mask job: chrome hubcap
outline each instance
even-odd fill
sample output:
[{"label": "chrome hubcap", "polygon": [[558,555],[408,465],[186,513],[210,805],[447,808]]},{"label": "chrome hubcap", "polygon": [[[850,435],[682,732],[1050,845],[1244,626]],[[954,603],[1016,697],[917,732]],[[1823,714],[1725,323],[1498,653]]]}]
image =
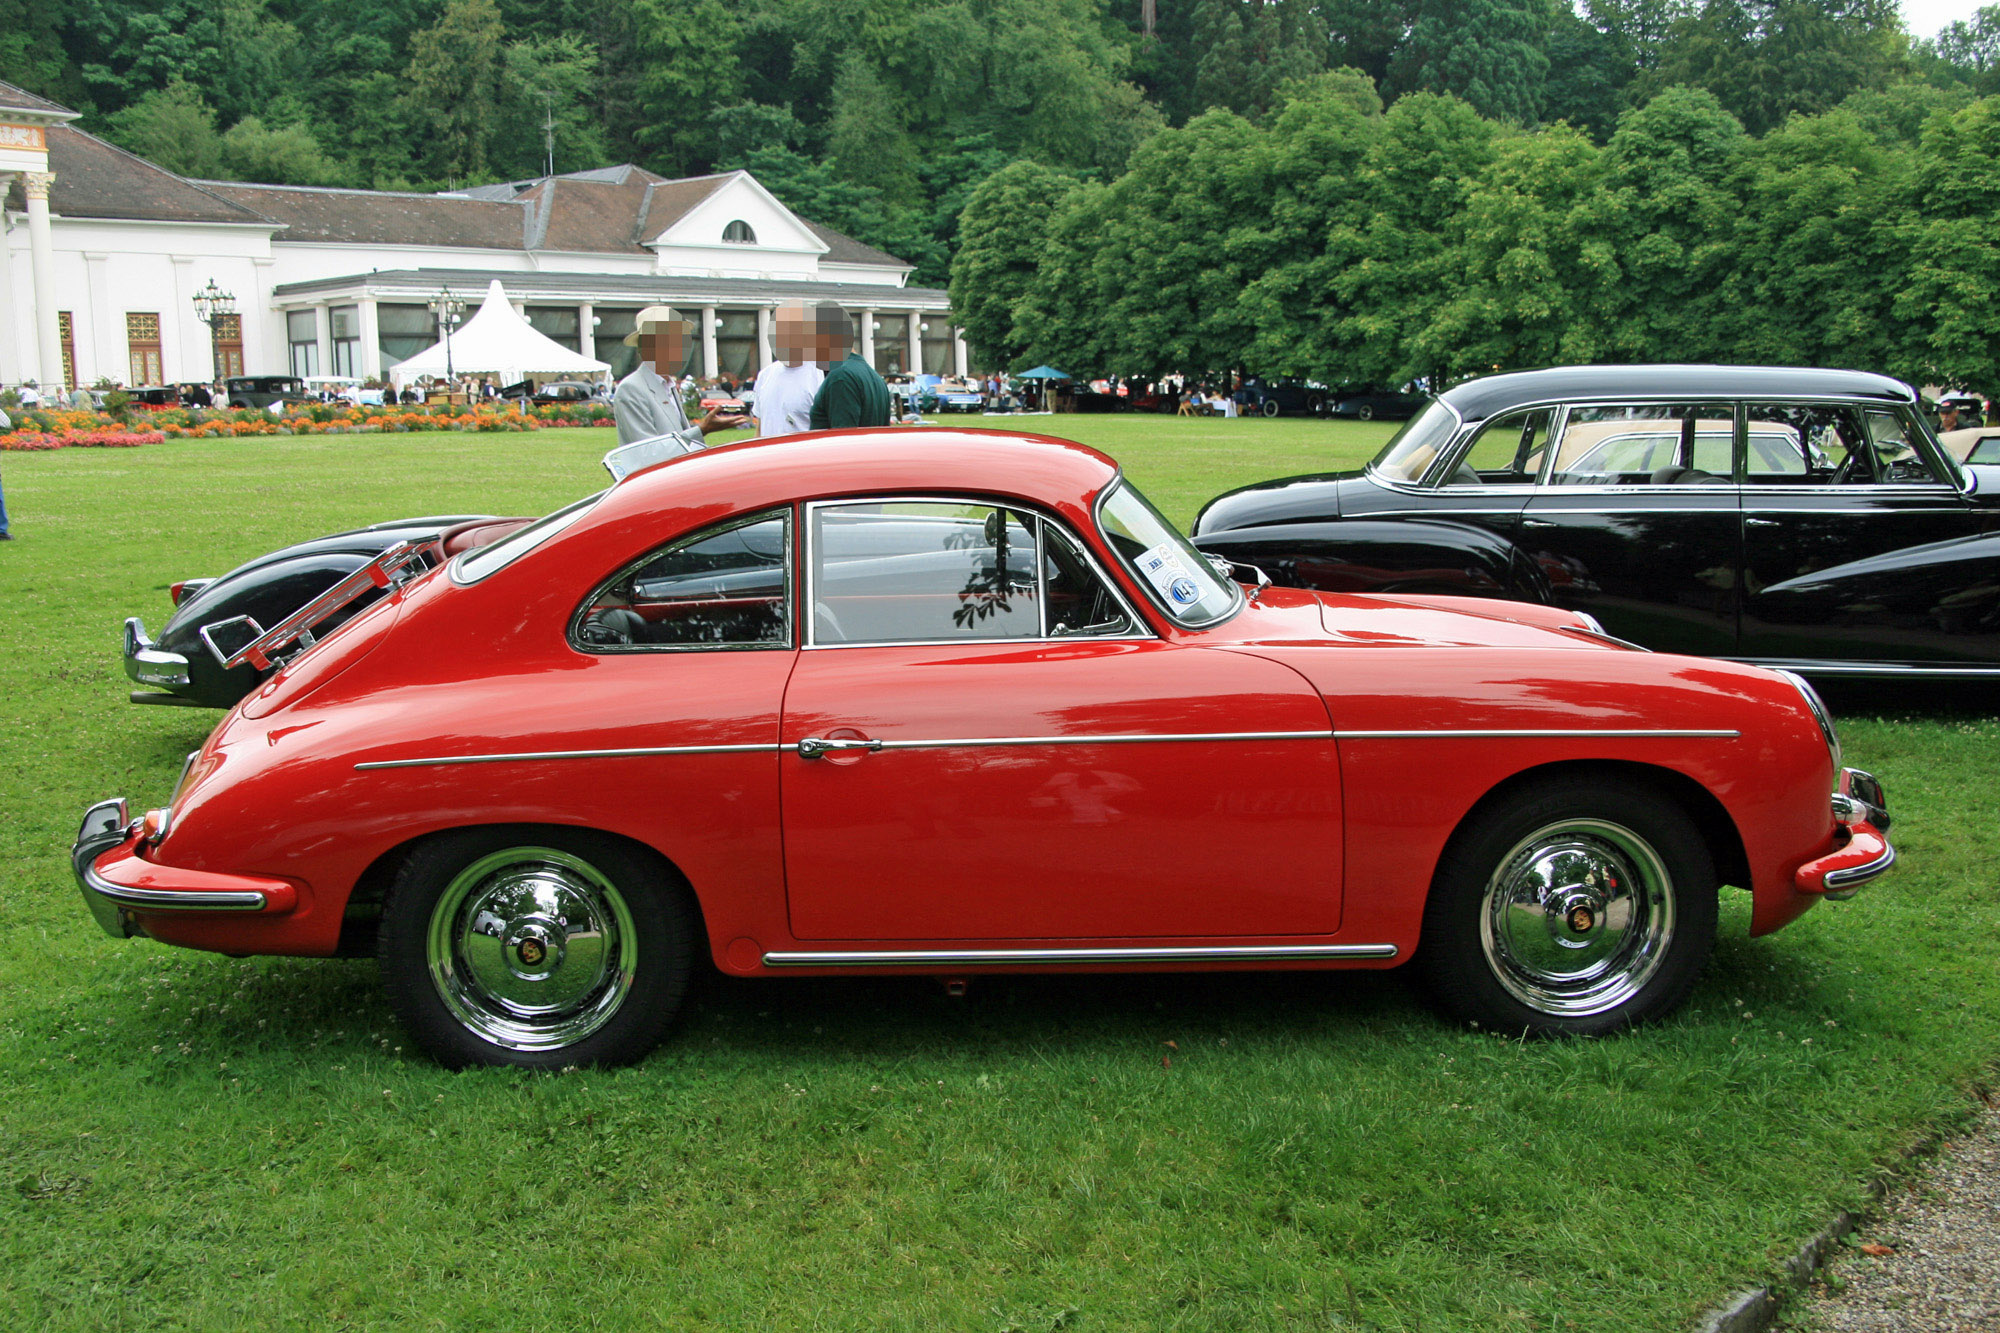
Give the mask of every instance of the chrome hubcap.
[{"label": "chrome hubcap", "polygon": [[627,906],[613,883],[587,862],[568,853],[544,847],[514,847],[480,858],[453,878],[433,911],[427,941],[427,964],[437,993],[455,1017],[478,1036],[515,1050],[550,1050],[576,1044],[609,1022],[631,988],[636,960],[636,935]]},{"label": "chrome hubcap", "polygon": [[1480,922],[1482,947],[1494,974],[1512,996],[1540,1013],[1577,1017],[1604,1012],[1629,1000],[1645,986],[1662,963],[1675,926],[1672,880],[1656,851],[1638,833],[1606,820],[1574,819],[1553,823],[1531,833],[1507,853],[1487,885]]}]

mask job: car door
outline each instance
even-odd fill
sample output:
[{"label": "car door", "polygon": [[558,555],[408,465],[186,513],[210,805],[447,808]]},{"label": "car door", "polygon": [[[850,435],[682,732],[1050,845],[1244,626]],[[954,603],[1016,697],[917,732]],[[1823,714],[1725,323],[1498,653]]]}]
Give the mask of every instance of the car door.
[{"label": "car door", "polygon": [[1554,603],[1593,615],[1610,633],[1657,649],[1724,656],[1735,648],[1740,540],[1738,487],[1731,476],[1736,407],[1724,401],[1628,401],[1570,405],[1562,415],[1541,479],[1521,515],[1518,547],[1546,573]]},{"label": "car door", "polygon": [[1339,766],[1319,694],[1292,670],[1260,658],[1155,636],[1061,523],[1021,508],[956,500],[890,499],[811,505],[805,558],[811,637],[793,672],[784,703],[782,795],[787,888],[793,935],[800,940],[1041,940],[1329,934],[1340,925],[1341,856]]},{"label": "car door", "polygon": [[1869,404],[1749,403],[1744,505],[1744,608],[1737,656],[1758,660],[1909,665],[2000,664],[2000,554],[1977,536],[1995,529],[1994,506],[1964,492],[1925,434],[1903,410]]}]

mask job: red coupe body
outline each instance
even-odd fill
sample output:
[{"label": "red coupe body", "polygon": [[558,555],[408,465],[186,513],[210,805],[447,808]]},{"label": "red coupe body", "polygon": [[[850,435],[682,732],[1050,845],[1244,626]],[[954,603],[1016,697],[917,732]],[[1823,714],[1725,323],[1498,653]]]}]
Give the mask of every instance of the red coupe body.
[{"label": "red coupe body", "polygon": [[[1065,441],[980,432],[886,430],[724,446],[636,473],[534,539],[540,524],[410,582],[292,661],[229,714],[193,759],[171,806],[80,861],[88,895],[110,886],[124,933],[228,953],[330,955],[366,932],[411,849],[469,828],[580,829],[644,852],[684,882],[714,965],[732,974],[893,966],[956,976],[995,970],[1393,966],[1417,952],[1441,858],[1479,812],[1503,795],[1548,780],[1622,783],[1657,794],[1698,830],[1715,875],[1754,894],[1753,932],[1782,927],[1822,896],[1824,873],[1892,858],[1874,825],[1828,802],[1844,781],[1830,733],[1793,678],[1749,666],[1631,650],[1564,610],[1470,599],[1378,597],[1224,585],[1228,611],[1194,626],[1106,532],[1105,496],[1124,483],[1109,458]],[[964,541],[998,543],[1004,577],[1009,526],[1041,534],[1038,561],[1066,542],[1110,588],[1091,626],[1051,629],[1058,574],[1044,565],[1039,633],[1027,592],[938,591],[930,556],[855,548],[836,579],[833,544],[931,522],[958,569]],[[749,518],[771,534],[771,582],[754,590],[617,580],[653,553]],[[675,640],[671,629],[723,608],[773,627],[756,643]],[[952,601],[950,637],[914,642],[866,626],[943,623],[936,599]],[[257,894],[247,910],[188,910],[173,894]],[[587,641],[611,602],[629,630]]]}]

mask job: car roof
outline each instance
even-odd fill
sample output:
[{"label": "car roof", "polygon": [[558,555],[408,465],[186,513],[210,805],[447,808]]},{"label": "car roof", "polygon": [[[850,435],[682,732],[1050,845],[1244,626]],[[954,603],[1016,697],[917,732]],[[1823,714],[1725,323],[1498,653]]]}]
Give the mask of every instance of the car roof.
[{"label": "car roof", "polygon": [[1119,474],[1115,461],[1087,446],[1053,437],[990,430],[884,427],[748,440],[704,450],[655,465],[624,479],[590,516],[589,528],[662,507],[712,499],[743,509],[766,507],[797,499],[890,492],[977,493],[1012,495],[1052,504],[1074,504],[1104,488]]},{"label": "car roof", "polygon": [[1907,384],[1886,376],[1858,371],[1815,368],[1678,364],[1557,367],[1484,376],[1458,384],[1439,397],[1467,420],[1480,420],[1513,407],[1545,401],[1615,396],[1702,398],[1829,396],[1875,399],[1887,403],[1914,404],[1918,397]]}]

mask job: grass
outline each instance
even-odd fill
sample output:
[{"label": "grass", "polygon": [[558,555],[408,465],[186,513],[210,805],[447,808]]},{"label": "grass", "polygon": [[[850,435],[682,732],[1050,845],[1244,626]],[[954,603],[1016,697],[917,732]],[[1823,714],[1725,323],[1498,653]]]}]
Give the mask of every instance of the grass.
[{"label": "grass", "polygon": [[[124,614],[165,615],[165,584],[337,526],[426,512],[541,512],[596,485],[602,431],[516,436],[390,436],[214,442],[7,457],[0,465],[19,541],[0,547],[0,1058],[0,1308],[37,1329],[562,1328],[1615,1330],[1683,1327],[1858,1197],[1868,1168],[1958,1116],[2000,1047],[2000,896],[1985,848],[1998,720],[1966,709],[1847,720],[1848,756],[1885,777],[1906,862],[1896,875],[1765,940],[1744,939],[1747,901],[1729,894],[1716,958],[1688,1007],[1668,1024],[1603,1042],[1525,1044],[1462,1033],[1433,1020],[1396,974],[981,980],[962,1001],[919,979],[710,981],[669,1043],[640,1068],[549,1076],[443,1071],[409,1054],[367,963],[229,959],[104,938],[81,910],[64,856],[83,806],[112,792],[157,805],[212,715],[125,705],[117,632]],[[1113,454],[1176,519],[1234,483],[1357,461],[1387,433],[1381,426],[1042,417]]]}]

